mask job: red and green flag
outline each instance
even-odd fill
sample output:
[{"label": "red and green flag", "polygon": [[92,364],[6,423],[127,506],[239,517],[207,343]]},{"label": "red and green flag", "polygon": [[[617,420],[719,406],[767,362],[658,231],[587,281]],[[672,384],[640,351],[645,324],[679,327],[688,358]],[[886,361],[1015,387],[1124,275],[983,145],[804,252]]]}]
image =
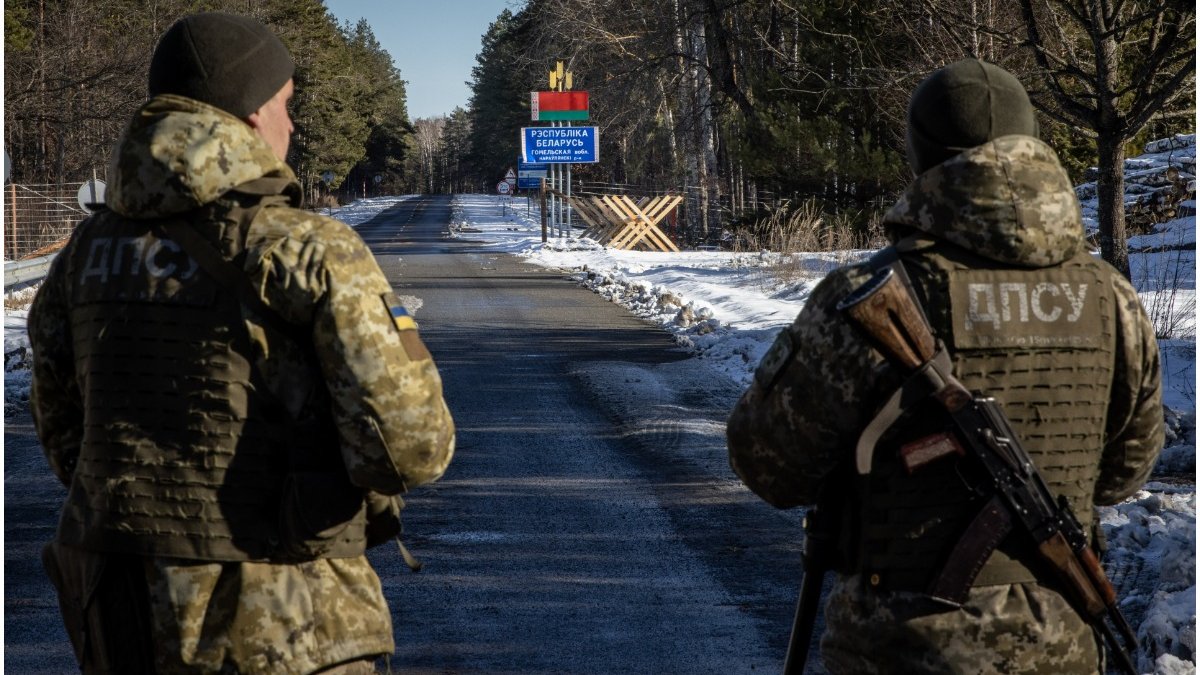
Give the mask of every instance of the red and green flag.
[{"label": "red and green flag", "polygon": [[540,91],[531,93],[531,112],[533,121],[573,121],[589,119],[589,102],[588,91],[568,91],[562,92]]}]

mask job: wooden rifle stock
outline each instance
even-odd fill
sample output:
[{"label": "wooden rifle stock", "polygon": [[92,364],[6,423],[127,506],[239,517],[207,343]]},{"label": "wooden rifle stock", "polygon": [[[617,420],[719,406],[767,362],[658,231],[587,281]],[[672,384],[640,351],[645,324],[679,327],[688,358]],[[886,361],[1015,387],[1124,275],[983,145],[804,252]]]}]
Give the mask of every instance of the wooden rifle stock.
[{"label": "wooden rifle stock", "polygon": [[936,351],[936,341],[922,311],[913,301],[907,287],[890,266],[880,271],[867,282],[840,302],[837,309],[845,312],[873,339],[884,354],[907,371],[916,370],[933,357]]}]

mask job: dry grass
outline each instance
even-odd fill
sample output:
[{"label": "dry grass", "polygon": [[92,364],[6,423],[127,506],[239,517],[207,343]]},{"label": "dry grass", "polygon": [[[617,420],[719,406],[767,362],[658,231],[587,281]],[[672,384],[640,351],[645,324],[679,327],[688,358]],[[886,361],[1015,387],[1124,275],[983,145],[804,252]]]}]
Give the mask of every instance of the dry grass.
[{"label": "dry grass", "polygon": [[[881,214],[872,214],[865,229],[860,224],[862,213],[846,212],[831,215],[823,212],[816,200],[808,200],[793,208],[787,202],[765,218],[742,230],[735,241],[734,252],[761,255],[763,251],[779,254],[777,261],[766,266],[766,276],[777,284],[792,284],[804,279],[823,275],[835,267],[852,262],[858,258],[854,251],[879,248],[887,244],[881,225]],[[810,255],[800,254],[829,254],[816,260]]]},{"label": "dry grass", "polygon": [[3,303],[4,309],[9,311],[16,310],[23,310],[28,309],[31,304],[36,293],[37,287],[32,287],[16,291],[5,293]]},{"label": "dry grass", "polygon": [[1196,298],[1190,279],[1184,279],[1185,270],[1194,269],[1195,251],[1180,246],[1172,250],[1141,254],[1145,259],[1133,281],[1143,302],[1144,309],[1153,324],[1158,339],[1194,340],[1196,335]]}]

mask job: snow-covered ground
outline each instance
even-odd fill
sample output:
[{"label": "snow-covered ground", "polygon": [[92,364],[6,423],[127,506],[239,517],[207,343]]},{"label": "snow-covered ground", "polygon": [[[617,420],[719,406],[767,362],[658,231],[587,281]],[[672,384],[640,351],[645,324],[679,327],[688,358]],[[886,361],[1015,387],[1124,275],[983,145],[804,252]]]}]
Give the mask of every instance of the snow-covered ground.
[{"label": "snow-covered ground", "polygon": [[[1168,442],[1150,483],[1123,504],[1098,509],[1109,543],[1105,565],[1129,577],[1114,582],[1133,591],[1122,598],[1126,611],[1142,613],[1137,664],[1141,672],[1172,675],[1195,672],[1196,564],[1195,479],[1196,372],[1195,367],[1195,136],[1184,136],[1154,147],[1154,152],[1130,160],[1130,168],[1140,173],[1130,192],[1145,195],[1157,176],[1173,165],[1193,195],[1179,203],[1179,216],[1129,240],[1131,274],[1143,303],[1160,336],[1164,404],[1167,409]],[[695,367],[714,370],[745,386],[778,331],[793,320],[817,282],[833,267],[865,258],[870,250],[785,256],[770,252],[742,253],[704,251],[665,253],[609,249],[585,238],[553,236],[543,244],[537,204],[520,197],[464,195],[455,199],[452,229],[462,237],[485,242],[493,250],[520,255],[534,263],[571,272],[581,284],[672,332],[679,343],[693,350]],[[1095,231],[1095,198],[1081,185],[1086,228]]]},{"label": "snow-covered ground", "polygon": [[[745,386],[776,333],[796,316],[814,286],[832,267],[864,258],[869,250],[785,257],[778,254],[689,251],[678,253],[635,252],[607,249],[586,238],[553,236],[543,244],[536,200],[483,195],[462,195],[455,197],[451,228],[458,236],[481,242],[491,250],[515,254],[539,265],[568,271],[582,284],[670,331],[679,343],[692,350],[694,367],[713,370]],[[1110,546],[1106,562],[1119,568],[1138,571],[1138,593],[1122,599],[1128,608],[1146,608],[1140,631],[1139,670],[1164,674],[1195,673],[1195,604],[1196,538],[1195,513],[1195,197],[1181,205],[1180,217],[1130,241],[1133,277],[1144,304],[1160,331],[1169,442],[1151,483],[1123,504],[1101,510],[1102,521]],[[24,311],[19,309],[5,311],[5,406],[28,398],[29,377],[25,360]],[[1147,171],[1159,165],[1184,166],[1194,194],[1194,135],[1160,153],[1133,160],[1138,170]],[[355,226],[407,196],[361,200],[331,214]],[[1081,185],[1085,215],[1094,212],[1094,200]]]}]

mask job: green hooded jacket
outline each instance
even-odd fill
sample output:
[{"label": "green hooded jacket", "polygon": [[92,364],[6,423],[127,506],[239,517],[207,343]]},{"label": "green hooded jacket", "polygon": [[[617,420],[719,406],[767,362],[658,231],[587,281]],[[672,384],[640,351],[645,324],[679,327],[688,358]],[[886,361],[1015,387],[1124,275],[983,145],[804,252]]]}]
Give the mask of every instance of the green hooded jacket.
[{"label": "green hooded jacket", "polygon": [[[138,111],[115,150],[105,210],[83,222],[55,261],[30,310],[29,329],[33,355],[32,414],[50,466],[70,490],[57,535],[62,544],[99,552],[142,554],[153,558],[152,599],[167,655],[164,672],[235,664],[240,672],[310,672],[321,666],[393,650],[390,616],[377,578],[363,554],[362,515],[367,491],[392,495],[442,476],[454,452],[454,425],[442,396],[441,379],[410,318],[405,322],[389,283],[361,238],[344,223],[297,209],[300,191],[293,173],[246,123],[211,106],[176,95],[152,98]],[[242,270],[264,303],[295,329],[287,335],[231,297],[158,228],[165,219],[181,219]],[[313,470],[341,477],[351,501],[333,513],[295,469],[293,445],[303,445]],[[285,522],[311,527],[335,543],[298,561],[278,548]],[[310,440],[289,426],[306,419],[318,431]],[[215,611],[232,613],[228,623],[199,620]]]}]

